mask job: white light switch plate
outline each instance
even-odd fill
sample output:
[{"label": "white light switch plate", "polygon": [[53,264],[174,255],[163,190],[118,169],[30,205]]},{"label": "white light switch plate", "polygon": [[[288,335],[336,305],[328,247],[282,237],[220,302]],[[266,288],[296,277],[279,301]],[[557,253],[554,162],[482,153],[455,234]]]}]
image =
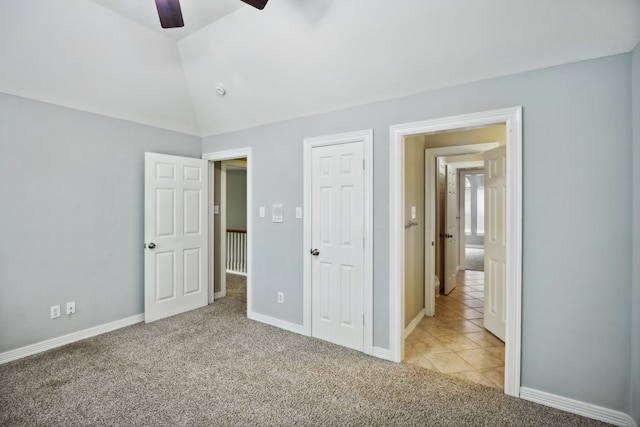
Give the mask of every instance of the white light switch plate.
[{"label": "white light switch plate", "polygon": [[282,204],[273,204],[272,207],[272,222],[277,223],[282,223],[283,221],[283,208]]},{"label": "white light switch plate", "polygon": [[300,207],[296,207],[296,219],[301,219],[302,217],[302,208]]},{"label": "white light switch plate", "polygon": [[259,209],[259,217],[264,218],[265,216],[265,208],[264,206],[260,206]]}]

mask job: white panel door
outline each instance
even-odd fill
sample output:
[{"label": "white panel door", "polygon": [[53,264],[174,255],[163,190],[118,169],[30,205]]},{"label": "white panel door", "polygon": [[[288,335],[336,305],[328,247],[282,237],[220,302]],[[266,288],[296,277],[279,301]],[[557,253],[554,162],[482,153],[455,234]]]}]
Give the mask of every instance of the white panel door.
[{"label": "white panel door", "polygon": [[506,320],[506,188],[506,145],[485,152],[485,235],[484,240],[485,254],[484,327],[503,341],[505,340]]},{"label": "white panel door", "polygon": [[363,325],[364,315],[364,281],[363,277],[364,257],[364,202],[363,141],[312,148],[311,161],[311,237],[312,249],[311,276],[312,298],[312,336],[347,347],[363,351],[364,345]]},{"label": "white panel door", "polygon": [[208,172],[206,160],[151,153],[145,153],[145,322],[150,322],[204,306],[208,303],[207,271],[208,265],[207,251],[208,247],[207,204]]},{"label": "white panel door", "polygon": [[455,168],[448,164],[446,166],[446,192],[445,234],[444,238],[445,244],[445,277],[444,292],[448,295],[456,286],[456,277],[458,262],[458,245],[457,241],[458,231],[458,204],[456,179],[457,172]]}]

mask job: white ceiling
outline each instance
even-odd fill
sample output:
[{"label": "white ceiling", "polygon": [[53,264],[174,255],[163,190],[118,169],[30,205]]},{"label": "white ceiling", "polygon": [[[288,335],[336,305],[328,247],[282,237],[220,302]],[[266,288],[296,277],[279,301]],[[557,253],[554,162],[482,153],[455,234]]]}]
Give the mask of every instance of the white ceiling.
[{"label": "white ceiling", "polygon": [[[640,40],[640,0],[340,0],[271,0],[262,12],[235,0],[181,0],[186,28],[167,30],[160,29],[153,0],[21,0],[0,3],[0,91],[199,136],[206,136],[397,97],[467,82],[631,51]],[[218,82],[227,88],[227,96],[219,97],[214,88]]]}]

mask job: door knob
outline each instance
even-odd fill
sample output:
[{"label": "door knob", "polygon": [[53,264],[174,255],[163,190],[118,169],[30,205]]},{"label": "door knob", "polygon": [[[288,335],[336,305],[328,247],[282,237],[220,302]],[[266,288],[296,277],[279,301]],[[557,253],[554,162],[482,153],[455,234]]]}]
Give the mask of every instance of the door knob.
[{"label": "door knob", "polygon": [[154,249],[156,247],[155,243],[152,242],[148,244],[148,248],[150,249]]},{"label": "door knob", "polygon": [[320,252],[319,253],[318,249],[314,249],[310,250],[310,253],[314,256],[318,256]]}]

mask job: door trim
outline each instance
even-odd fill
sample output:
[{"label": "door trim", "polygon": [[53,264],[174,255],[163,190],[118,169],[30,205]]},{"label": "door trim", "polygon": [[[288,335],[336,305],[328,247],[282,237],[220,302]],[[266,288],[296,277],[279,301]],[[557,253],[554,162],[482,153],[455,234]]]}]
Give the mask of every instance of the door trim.
[{"label": "door trim", "polygon": [[322,146],[342,144],[363,141],[364,171],[364,198],[364,236],[363,299],[364,320],[363,343],[364,353],[371,355],[373,351],[373,129],[317,137],[303,139],[303,186],[304,190],[303,239],[303,330],[305,335],[311,336],[312,329],[311,260],[307,253],[311,247],[311,220],[310,216],[311,208],[311,156],[312,148]]},{"label": "door trim", "polygon": [[[246,283],[247,289],[247,317],[251,318],[253,316],[252,303],[252,275],[253,251],[252,214],[253,210],[252,183],[252,166],[251,147],[245,147],[236,149],[203,153],[202,158],[208,160],[212,165],[212,162],[242,158],[247,158],[247,216],[246,220],[247,226],[247,279]],[[212,234],[210,231],[209,236],[209,247],[210,251],[208,266],[209,294],[210,302],[214,296],[213,266],[212,260],[214,255]],[[208,206],[208,218],[210,222],[213,215],[212,196],[212,189],[207,200]]]},{"label": "door trim", "polygon": [[402,334],[404,314],[404,200],[404,140],[406,136],[506,123],[507,139],[507,233],[507,278],[506,301],[505,383],[504,390],[506,394],[519,397],[521,364],[522,259],[522,106],[390,126],[389,138],[390,150],[390,174],[389,201],[390,205],[389,234],[389,255],[390,259],[389,278],[389,335],[391,359],[397,363],[403,359],[404,343]]}]

